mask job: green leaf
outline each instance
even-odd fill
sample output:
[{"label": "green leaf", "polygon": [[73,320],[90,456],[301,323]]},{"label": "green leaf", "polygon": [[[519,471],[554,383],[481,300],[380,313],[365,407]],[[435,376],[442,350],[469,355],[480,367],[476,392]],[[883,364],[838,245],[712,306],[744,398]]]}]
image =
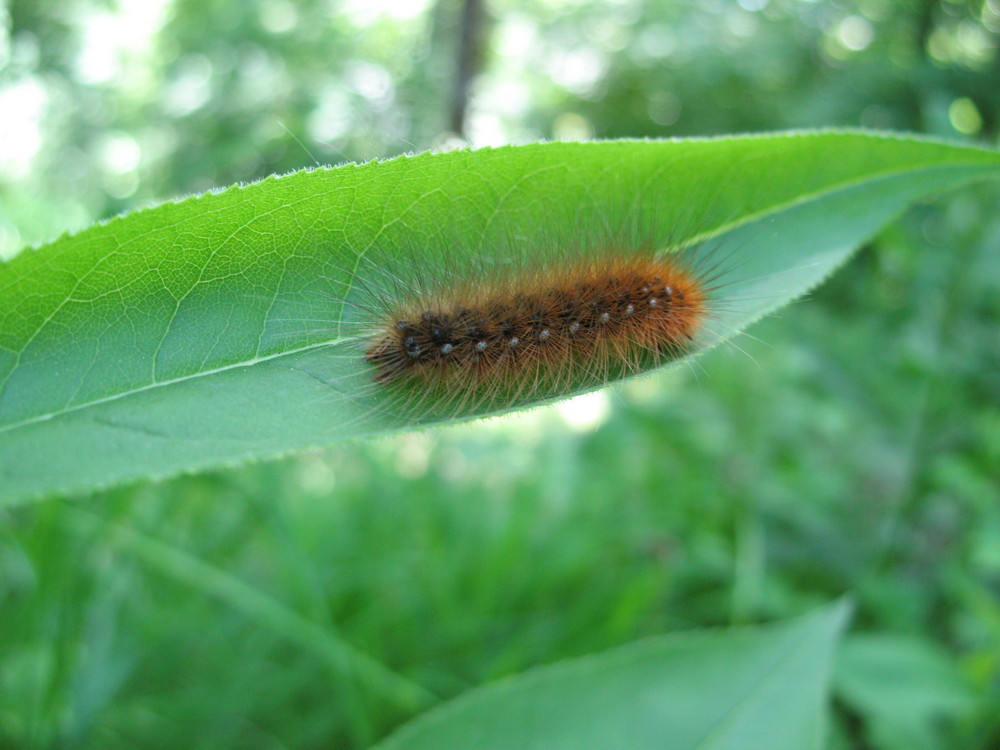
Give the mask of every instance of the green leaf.
[{"label": "green leaf", "polygon": [[880,633],[854,635],[846,641],[836,669],[836,688],[841,699],[864,719],[866,734],[873,747],[889,750],[933,750],[956,746],[948,737],[948,729],[968,720],[977,708],[976,694],[949,653],[931,641],[910,636]]},{"label": "green leaf", "polygon": [[657,232],[679,242],[727,231],[733,271],[726,279],[733,305],[698,345],[704,349],[815,285],[908,203],[935,192],[1000,173],[1000,153],[903,137],[823,132],[707,140],[545,144],[414,156],[282,176],[129,214],[19,255],[0,267],[0,503],[200,469],[413,426],[447,417],[432,411],[419,415],[384,408],[350,331],[341,325],[344,294],[356,288],[355,270],[388,260],[445,264],[449,254],[484,258],[506,244],[523,243],[542,255],[553,237],[570,238],[605,218],[635,212],[651,220]]},{"label": "green leaf", "polygon": [[842,602],[799,619],[761,628],[656,637],[609,652],[546,667],[476,690],[416,719],[374,750],[532,750],[605,750],[612,748],[671,750],[809,750],[824,747],[828,693],[834,647],[847,619],[849,607]]}]

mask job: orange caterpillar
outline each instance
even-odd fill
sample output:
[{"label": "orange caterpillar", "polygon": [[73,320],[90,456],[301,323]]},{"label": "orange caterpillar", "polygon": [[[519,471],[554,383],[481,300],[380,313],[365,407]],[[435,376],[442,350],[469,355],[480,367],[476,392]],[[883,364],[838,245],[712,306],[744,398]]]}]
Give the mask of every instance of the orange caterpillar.
[{"label": "orange caterpillar", "polygon": [[592,256],[534,269],[523,265],[491,279],[461,282],[454,288],[418,293],[389,305],[365,352],[375,382],[388,387],[397,384],[430,385],[451,393],[451,401],[465,404],[503,392],[509,404],[524,398],[549,395],[563,388],[594,387],[686,355],[704,323],[708,308],[708,292],[703,281],[680,257],[685,253],[654,254],[634,251],[624,256]]}]

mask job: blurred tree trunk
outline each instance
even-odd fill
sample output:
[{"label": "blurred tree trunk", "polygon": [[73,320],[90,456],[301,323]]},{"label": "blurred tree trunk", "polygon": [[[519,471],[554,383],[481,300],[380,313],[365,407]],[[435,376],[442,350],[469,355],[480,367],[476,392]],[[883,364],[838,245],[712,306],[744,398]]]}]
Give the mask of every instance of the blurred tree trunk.
[{"label": "blurred tree trunk", "polygon": [[483,28],[484,14],[483,0],[463,0],[459,30],[459,36],[450,107],[449,127],[451,131],[460,136],[465,137],[466,118],[470,91],[473,79],[478,72],[482,61]]}]

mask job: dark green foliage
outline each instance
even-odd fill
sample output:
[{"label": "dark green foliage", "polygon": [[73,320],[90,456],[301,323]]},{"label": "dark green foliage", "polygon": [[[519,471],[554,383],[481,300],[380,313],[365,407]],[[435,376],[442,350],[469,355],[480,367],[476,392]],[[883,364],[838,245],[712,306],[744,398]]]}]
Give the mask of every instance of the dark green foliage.
[{"label": "dark green foliage", "polygon": [[[232,471],[6,510],[0,520],[0,746],[9,748],[364,748],[414,713],[405,687],[345,678],[333,665],[341,638],[440,696],[453,696],[493,678],[632,641],[641,635],[792,616],[851,591],[858,606],[838,670],[835,748],[987,750],[1000,744],[1000,359],[1000,229],[997,190],[982,187],[912,212],[815,293],[699,363],[612,396],[610,416],[594,431],[574,431],[552,415],[514,427],[452,428]],[[29,176],[0,178],[0,233],[6,251],[148,201],[313,163],[297,137],[321,163],[433,146],[445,108],[448,40],[453,3],[437,4],[438,29],[385,20],[361,34],[320,13],[321,3],[298,3],[299,23],[283,34],[262,31],[258,19],[269,3],[176,3],[158,40],[148,89],[78,81],[71,68],[82,30],[70,11],[117,4],[13,0],[5,82],[40,74],[60,92],[45,123],[48,138]],[[629,34],[606,48],[608,75],[577,95],[537,67],[524,111],[504,121],[517,138],[551,137],[576,113],[598,137],[719,133],[807,125],[868,125],[956,136],[949,109],[968,98],[982,119],[976,138],[995,141],[999,125],[996,2],[772,2],[758,13],[727,3],[650,3],[565,6],[521,2],[491,3],[494,32],[517,13],[546,25],[538,46],[584,47],[611,19]],[[383,64],[399,93],[389,110],[375,111],[355,90],[344,93],[350,115],[342,137],[313,140],[301,125],[325,98],[336,103],[350,64]],[[199,73],[202,58],[212,61],[210,97],[194,112],[161,110],[168,85]],[[145,154],[134,175],[111,175],[99,161],[104,135],[131,136]],[[262,56],[282,69],[276,83],[248,85],[260,99],[240,100],[239,74]],[[872,25],[872,43],[857,52],[838,46],[838,26],[855,15]],[[636,56],[637,40],[667,30],[687,50],[664,58]],[[482,89],[517,61],[497,47],[488,57]]]}]

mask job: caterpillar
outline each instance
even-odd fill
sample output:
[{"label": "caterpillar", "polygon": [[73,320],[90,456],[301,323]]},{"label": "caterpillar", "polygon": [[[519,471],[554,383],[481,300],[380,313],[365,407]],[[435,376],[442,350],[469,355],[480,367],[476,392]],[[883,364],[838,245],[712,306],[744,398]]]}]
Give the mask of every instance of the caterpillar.
[{"label": "caterpillar", "polygon": [[681,245],[636,226],[656,226],[632,216],[617,225],[601,222],[587,230],[589,241],[549,238],[543,252],[511,242],[508,247],[467,255],[458,250],[426,253],[419,249],[391,258],[372,253],[359,268],[344,328],[356,333],[353,354],[366,385],[352,384],[368,404],[413,424],[501,412],[589,390],[681,360],[715,342],[715,328],[734,296],[726,293],[728,266],[724,242]]},{"label": "caterpillar", "polygon": [[429,380],[459,388],[487,386],[497,378],[528,391],[545,373],[558,382],[565,379],[574,367],[620,358],[630,369],[637,369],[644,354],[656,359],[678,357],[693,340],[705,314],[706,295],[698,280],[675,259],[638,256],[572,263],[557,269],[549,267],[532,274],[525,268],[508,278],[489,280],[479,285],[449,290],[439,296],[402,301],[392,312],[389,325],[368,348],[364,359],[374,365],[374,381],[388,386],[398,379]]}]

